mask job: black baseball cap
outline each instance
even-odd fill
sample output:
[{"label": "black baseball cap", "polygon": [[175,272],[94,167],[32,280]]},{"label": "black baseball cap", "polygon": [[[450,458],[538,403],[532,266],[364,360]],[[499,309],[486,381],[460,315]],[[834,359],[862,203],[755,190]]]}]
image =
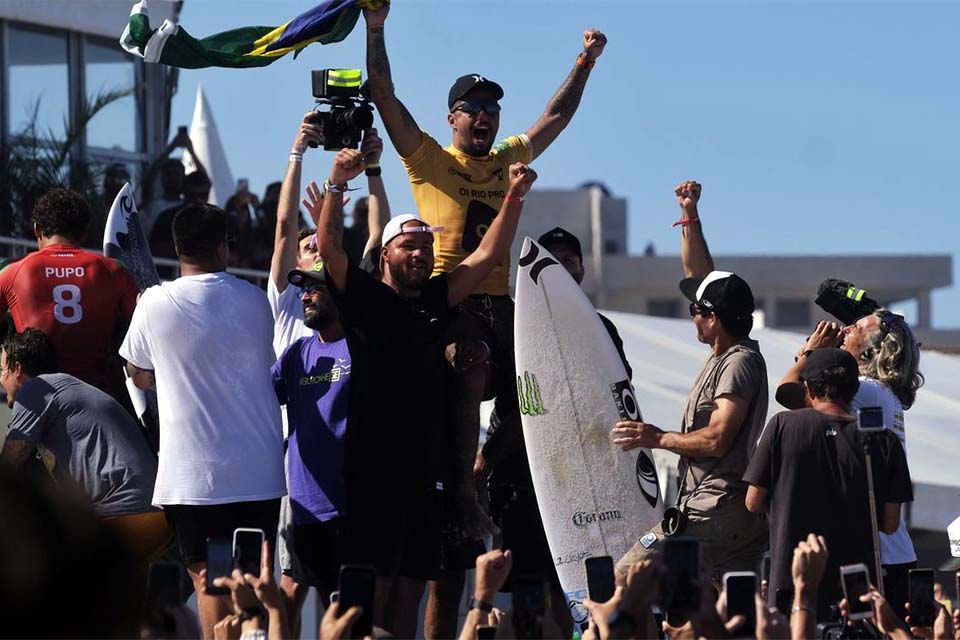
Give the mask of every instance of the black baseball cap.
[{"label": "black baseball cap", "polygon": [[309,270],[294,269],[288,272],[287,279],[290,284],[299,287],[305,287],[314,284],[327,285],[323,268],[323,262],[318,260],[314,263],[313,267]]},{"label": "black baseball cap", "polygon": [[848,352],[840,348],[830,347],[816,349],[807,355],[804,362],[800,377],[804,380],[812,382],[818,382],[822,373],[826,370],[839,367],[844,369],[846,379],[851,382],[857,380],[859,376],[859,369],[856,359]]},{"label": "black baseball cap", "polygon": [[714,312],[721,316],[733,319],[745,319],[753,313],[755,306],[753,295],[748,283],[734,273],[722,271],[713,271],[704,278],[684,278],[679,285],[681,291],[689,300],[706,310]]},{"label": "black baseball cap", "polygon": [[502,87],[497,83],[487,79],[483,76],[479,74],[468,74],[458,78],[451,87],[448,98],[448,109],[452,110],[455,103],[463,98],[466,94],[475,89],[485,89],[491,91],[494,95],[496,100],[502,99],[504,94]]},{"label": "black baseball cap", "polygon": [[540,236],[537,242],[545,248],[557,245],[563,245],[573,250],[581,260],[583,259],[581,244],[577,237],[563,228],[555,227]]}]

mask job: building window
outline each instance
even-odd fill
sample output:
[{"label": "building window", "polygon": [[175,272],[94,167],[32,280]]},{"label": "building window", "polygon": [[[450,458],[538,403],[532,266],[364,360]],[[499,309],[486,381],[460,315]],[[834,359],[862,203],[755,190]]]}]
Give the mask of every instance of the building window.
[{"label": "building window", "polygon": [[801,327],[809,326],[810,322],[810,305],[808,299],[778,299],[776,302],[776,326]]},{"label": "building window", "polygon": [[674,318],[679,317],[680,303],[678,299],[651,299],[647,301],[647,314],[651,316]]},{"label": "building window", "polygon": [[65,34],[22,27],[10,27],[8,31],[9,73],[9,107],[8,126],[12,136],[28,133],[25,128],[31,124],[36,124],[36,137],[44,137],[51,132],[58,138],[63,138],[69,113],[69,87],[67,38]]},{"label": "building window", "polygon": [[[88,102],[97,96],[112,92],[133,89],[135,82],[134,58],[118,48],[115,43],[109,45],[87,40],[84,48],[85,70],[85,86]],[[117,148],[129,151],[136,151],[137,112],[135,96],[131,94],[112,102],[101,110],[89,123],[87,129],[87,146],[105,148]]]}]

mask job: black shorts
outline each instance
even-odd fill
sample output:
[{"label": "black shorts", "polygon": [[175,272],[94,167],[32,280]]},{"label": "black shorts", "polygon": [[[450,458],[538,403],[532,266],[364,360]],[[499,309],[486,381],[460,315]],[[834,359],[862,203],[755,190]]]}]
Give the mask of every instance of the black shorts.
[{"label": "black shorts", "polygon": [[[513,558],[510,575],[539,576],[559,589],[560,583],[555,564],[555,559],[550,551],[536,498],[532,487],[502,486],[490,486],[491,517],[501,530],[503,537],[502,548],[511,550]],[[511,582],[509,577],[501,591],[511,591]]]},{"label": "black shorts", "polygon": [[298,583],[317,588],[321,593],[337,590],[340,566],[348,562],[348,558],[345,523],[341,517],[332,520],[303,525],[291,524],[289,528],[292,534],[288,548],[290,565],[289,575]]},{"label": "black shorts", "polygon": [[468,296],[458,307],[458,315],[448,330],[446,336],[448,344],[466,340],[484,341],[491,350],[492,378],[492,393],[496,398],[494,411],[504,420],[515,413],[519,418],[519,410],[516,385],[514,346],[514,301],[508,296],[494,296],[481,294]]},{"label": "black shorts", "polygon": [[408,492],[404,497],[395,492],[387,500],[381,495],[379,500],[364,501],[362,510],[355,509],[348,517],[348,560],[353,563],[373,565],[381,576],[398,575],[417,580],[429,580],[438,578],[441,568],[441,552],[444,503],[441,490],[430,488]]},{"label": "black shorts", "polygon": [[175,538],[183,563],[188,566],[194,563],[206,561],[206,544],[208,538],[221,538],[232,539],[234,530],[241,527],[262,529],[265,533],[272,552],[275,548],[279,517],[280,498],[270,500],[209,505],[164,505],[164,511],[174,530]]}]

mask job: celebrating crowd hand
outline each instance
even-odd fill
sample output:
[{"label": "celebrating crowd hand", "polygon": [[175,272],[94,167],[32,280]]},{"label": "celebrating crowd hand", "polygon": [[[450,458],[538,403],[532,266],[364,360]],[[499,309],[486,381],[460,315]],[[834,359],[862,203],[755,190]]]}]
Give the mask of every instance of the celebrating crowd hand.
[{"label": "celebrating crowd hand", "polygon": [[513,163],[509,169],[509,189],[508,194],[517,197],[522,197],[526,195],[538,177],[537,173],[530,167],[522,163]]},{"label": "celebrating crowd hand", "polygon": [[496,593],[501,589],[509,574],[512,566],[512,552],[508,550],[503,551],[498,548],[477,557],[476,564],[475,593],[482,601],[491,602]]},{"label": "celebrating crowd hand", "polygon": [[583,31],[583,52],[588,61],[594,62],[602,53],[607,42],[607,38],[603,33],[596,29],[590,28]]},{"label": "celebrating crowd hand", "polygon": [[797,590],[808,588],[814,589],[818,587],[823,577],[829,556],[825,539],[824,537],[810,533],[805,541],[800,542],[794,551],[791,570],[793,582]]},{"label": "celebrating crowd hand", "polygon": [[214,640],[238,640],[241,636],[242,630],[239,615],[232,614],[219,621],[214,625]]},{"label": "celebrating crowd hand", "polygon": [[374,165],[378,164],[384,147],[382,139],[379,136],[376,128],[372,128],[365,131],[363,137],[360,147],[360,151],[366,165]]},{"label": "celebrating crowd hand", "polygon": [[697,208],[701,193],[702,186],[695,181],[686,181],[679,184],[675,189],[675,194],[682,211],[690,217],[698,217],[698,212]]},{"label": "celebrating crowd hand", "polygon": [[[937,612],[935,618],[933,626],[927,627],[918,627],[911,625],[911,618],[908,613],[905,618],[910,630],[911,635],[915,638],[922,638],[926,640],[952,640],[954,635],[954,630],[950,615],[944,606],[938,602],[934,600],[934,606]],[[906,602],[906,608],[909,613],[910,604]]]},{"label": "celebrating crowd hand", "polygon": [[583,600],[582,605],[589,613],[589,627],[596,638],[604,639],[609,638],[610,634],[608,623],[608,619],[620,605],[623,599],[624,587],[616,587],[613,597],[606,602],[601,603],[595,602],[588,598]]},{"label": "celebrating crowd hand", "polygon": [[363,153],[360,150],[345,148],[339,151],[335,157],[329,178],[330,184],[342,184],[347,182],[360,174],[364,171],[366,164]]},{"label": "celebrating crowd hand", "polygon": [[622,451],[630,451],[641,447],[648,448],[656,447],[659,436],[664,432],[654,425],[635,421],[622,421],[617,423],[611,432],[613,437],[613,444],[620,446]]},{"label": "celebrating crowd hand", "polygon": [[388,15],[390,7],[390,3],[384,3],[379,9],[370,9],[364,8],[363,13],[365,21],[368,27],[372,27],[383,26]]},{"label": "celebrating crowd hand", "polygon": [[310,111],[305,114],[293,144],[292,150],[299,153],[305,153],[311,142],[318,146],[322,146],[324,142],[323,129],[322,125],[316,116],[319,115],[314,111]]},{"label": "celebrating crowd hand", "polygon": [[322,640],[339,640],[350,637],[350,633],[352,626],[362,612],[362,608],[357,606],[350,607],[343,615],[339,615],[339,602],[333,602],[328,606],[320,624],[319,637]]},{"label": "celebrating crowd hand", "polygon": [[812,350],[828,347],[838,347],[842,342],[843,337],[841,325],[835,322],[829,321],[821,321],[807,340],[801,351]]},{"label": "celebrating crowd hand", "polygon": [[[872,602],[874,611],[873,623],[881,633],[888,635],[899,629],[903,629],[903,626],[899,618],[887,601],[871,583],[869,593],[860,596],[860,601],[865,603]],[[840,602],[839,606],[841,613],[846,620],[849,610],[847,599],[843,598]]]}]

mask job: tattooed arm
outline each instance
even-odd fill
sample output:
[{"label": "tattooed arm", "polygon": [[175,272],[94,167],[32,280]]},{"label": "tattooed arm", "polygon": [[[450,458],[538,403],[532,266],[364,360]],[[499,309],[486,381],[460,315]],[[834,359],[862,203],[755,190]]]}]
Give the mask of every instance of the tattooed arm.
[{"label": "tattooed arm", "polygon": [[531,145],[532,158],[536,158],[552,143],[571,120],[579,105],[586,82],[594,62],[601,54],[606,43],[606,36],[594,29],[584,30],[584,50],[569,75],[548,104],[545,112],[526,133]]},{"label": "tattooed arm", "polygon": [[395,94],[391,76],[390,66],[385,47],[384,32],[384,24],[391,5],[385,4],[378,10],[363,9],[367,28],[367,65],[368,87],[374,103],[381,115],[392,143],[401,157],[408,157],[414,153],[422,142],[422,132],[409,112]]},{"label": "tattooed arm", "polygon": [[318,250],[329,278],[338,291],[343,292],[346,286],[348,266],[348,257],[342,246],[343,220],[343,194],[335,185],[343,185],[364,171],[365,165],[364,156],[359,150],[344,148],[335,156],[328,183],[334,186],[324,195],[314,181],[307,188],[308,198],[303,203],[317,223],[317,238]]}]

